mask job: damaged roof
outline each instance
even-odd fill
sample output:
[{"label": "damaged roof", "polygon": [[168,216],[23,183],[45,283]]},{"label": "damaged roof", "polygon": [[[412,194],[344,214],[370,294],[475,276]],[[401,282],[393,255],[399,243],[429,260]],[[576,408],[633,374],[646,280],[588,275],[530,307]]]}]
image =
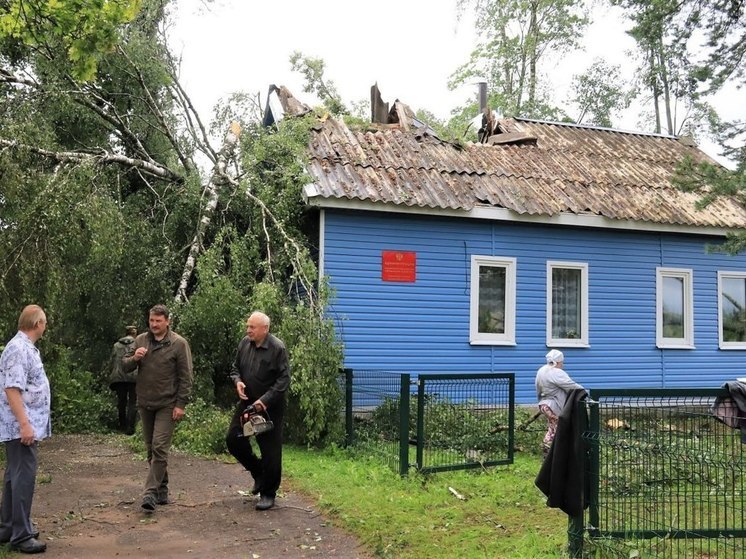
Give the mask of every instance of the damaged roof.
[{"label": "damaged roof", "polygon": [[445,210],[469,212],[478,208],[499,208],[521,216],[551,217],[561,215],[594,216],[616,220],[675,226],[729,229],[746,227],[746,209],[734,198],[720,198],[703,210],[694,208],[701,195],[679,191],[670,181],[677,163],[687,154],[695,160],[716,163],[690,142],[666,136],[516,118],[498,119],[496,132],[487,143],[472,143],[460,146],[441,140],[428,129],[409,125],[403,122],[352,129],[339,119],[327,118],[314,129],[308,151],[308,169],[314,184],[307,191],[310,203],[323,206],[331,202],[358,201],[397,206],[397,210]]}]

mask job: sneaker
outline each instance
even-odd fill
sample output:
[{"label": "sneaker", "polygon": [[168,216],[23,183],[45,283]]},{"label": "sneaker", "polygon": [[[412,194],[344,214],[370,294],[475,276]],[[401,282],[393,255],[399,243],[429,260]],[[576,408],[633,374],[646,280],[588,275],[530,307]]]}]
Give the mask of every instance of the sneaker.
[{"label": "sneaker", "polygon": [[148,493],[143,498],[141,506],[143,512],[147,513],[151,513],[155,511],[157,501],[155,495]]}]

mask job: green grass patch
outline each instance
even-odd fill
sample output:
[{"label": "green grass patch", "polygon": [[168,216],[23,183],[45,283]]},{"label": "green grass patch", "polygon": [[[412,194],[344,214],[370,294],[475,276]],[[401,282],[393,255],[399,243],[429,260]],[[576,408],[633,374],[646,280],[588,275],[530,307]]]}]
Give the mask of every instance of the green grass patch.
[{"label": "green grass patch", "polygon": [[[492,559],[502,557],[533,559],[567,557],[567,516],[560,511],[546,507],[544,497],[533,484],[541,459],[534,455],[518,455],[513,465],[474,471],[443,472],[429,476],[412,475],[404,479],[380,461],[337,449],[317,450],[286,446],[284,453],[284,483],[315,498],[321,510],[337,524],[352,532],[381,558],[408,559],[451,556]],[[460,500],[449,488],[465,498]]]}]

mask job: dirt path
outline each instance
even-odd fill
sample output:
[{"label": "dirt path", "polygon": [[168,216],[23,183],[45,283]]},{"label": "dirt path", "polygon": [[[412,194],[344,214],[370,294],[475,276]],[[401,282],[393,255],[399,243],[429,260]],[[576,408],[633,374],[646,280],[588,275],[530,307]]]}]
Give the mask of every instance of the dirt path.
[{"label": "dirt path", "polygon": [[49,548],[44,557],[64,559],[98,559],[130,557],[165,559],[170,558],[241,559],[306,558],[369,559],[373,556],[350,535],[331,525],[318,511],[310,499],[294,491],[284,482],[275,508],[262,512],[254,510],[255,497],[244,496],[250,478],[235,464],[226,464],[172,453],[169,465],[172,504],[159,507],[151,517],[140,512],[141,489],[146,473],[146,463],[125,449],[96,436],[57,435],[41,444],[39,474],[32,516]]}]

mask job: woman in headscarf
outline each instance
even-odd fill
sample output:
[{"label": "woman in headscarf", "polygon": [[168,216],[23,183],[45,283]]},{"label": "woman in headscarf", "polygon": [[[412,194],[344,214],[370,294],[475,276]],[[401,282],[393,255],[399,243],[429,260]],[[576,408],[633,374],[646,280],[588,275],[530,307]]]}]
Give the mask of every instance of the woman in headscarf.
[{"label": "woman in headscarf", "polygon": [[563,369],[564,357],[563,353],[554,349],[545,355],[547,364],[542,366],[537,372],[535,382],[539,410],[547,419],[548,428],[543,440],[543,453],[546,458],[556,433],[559,417],[565,405],[569,392],[575,389],[584,389],[581,385],[572,380]]}]

